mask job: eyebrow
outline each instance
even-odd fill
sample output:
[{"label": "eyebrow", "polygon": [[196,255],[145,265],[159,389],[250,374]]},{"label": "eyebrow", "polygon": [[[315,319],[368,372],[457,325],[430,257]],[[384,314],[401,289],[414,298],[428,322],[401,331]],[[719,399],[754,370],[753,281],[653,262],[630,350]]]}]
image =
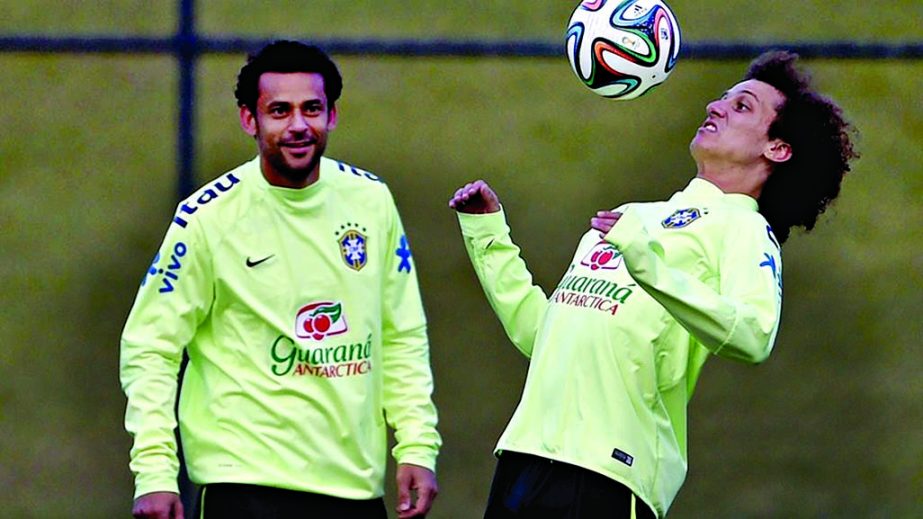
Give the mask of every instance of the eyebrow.
[{"label": "eyebrow", "polygon": [[753,92],[749,90],[745,89],[740,91],[742,92],[740,93],[747,94],[748,94],[755,98],[757,101],[758,102],[760,101],[759,97]]},{"label": "eyebrow", "polygon": [[[753,92],[747,89],[743,89],[736,93],[744,94],[748,94],[750,95],[759,102],[759,97]],[[730,95],[732,93],[729,91],[725,91],[722,97],[726,97]]]},{"label": "eyebrow", "polygon": [[[293,103],[290,101],[282,99],[271,99],[266,101],[266,106],[270,107],[279,105],[290,106],[297,103]],[[310,98],[312,99],[303,100],[301,104],[319,105],[323,105],[323,102],[321,98]]]}]

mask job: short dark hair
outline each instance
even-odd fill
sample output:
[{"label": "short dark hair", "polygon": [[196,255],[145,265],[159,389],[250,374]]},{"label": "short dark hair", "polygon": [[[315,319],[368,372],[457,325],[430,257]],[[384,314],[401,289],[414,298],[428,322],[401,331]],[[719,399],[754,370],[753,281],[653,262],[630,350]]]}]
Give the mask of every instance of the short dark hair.
[{"label": "short dark hair", "polygon": [[325,94],[328,102],[328,109],[334,107],[342,92],[342,78],[336,65],[328,55],[318,47],[294,41],[280,40],[271,43],[262,48],[258,53],[249,55],[246,64],[240,69],[235,90],[235,95],[239,107],[245,106],[255,113],[259,90],[259,79],[262,74],[268,72],[293,73],[301,72],[318,73],[323,77]]},{"label": "short dark hair", "polygon": [[776,163],[759,196],[759,210],[767,220],[780,243],[787,239],[792,227],[802,227],[808,231],[814,228],[818,218],[838,195],[844,175],[850,171],[850,161],[860,156],[853,148],[851,136],[856,133],[855,128],[845,120],[841,108],[830,99],[820,94],[812,87],[810,75],[797,67],[798,54],[777,50],[764,53],[752,61],[744,80],[754,79],[775,87],[785,98],[768,130],[769,139],[781,139],[790,145],[792,154],[788,161]]}]

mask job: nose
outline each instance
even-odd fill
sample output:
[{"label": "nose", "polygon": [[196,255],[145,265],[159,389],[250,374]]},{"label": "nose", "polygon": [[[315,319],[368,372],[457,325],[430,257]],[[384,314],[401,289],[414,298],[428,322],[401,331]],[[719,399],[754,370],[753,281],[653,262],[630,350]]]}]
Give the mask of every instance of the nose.
[{"label": "nose", "polygon": [[303,114],[296,110],[293,114],[290,125],[289,126],[289,130],[293,132],[303,132],[307,130],[308,126],[307,121]]},{"label": "nose", "polygon": [[711,102],[706,106],[706,111],[708,116],[720,117],[724,117],[726,113],[724,106],[723,100],[719,99]]}]

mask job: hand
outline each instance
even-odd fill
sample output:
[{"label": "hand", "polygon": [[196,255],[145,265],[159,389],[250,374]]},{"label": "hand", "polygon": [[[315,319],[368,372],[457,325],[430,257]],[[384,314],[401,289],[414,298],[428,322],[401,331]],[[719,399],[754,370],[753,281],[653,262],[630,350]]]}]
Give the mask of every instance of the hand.
[{"label": "hand", "polygon": [[603,211],[598,211],[595,217],[591,218],[590,222],[592,228],[600,231],[601,237],[604,237],[618,221],[622,215],[622,213],[605,210]]},{"label": "hand", "polygon": [[179,495],[172,492],[153,492],[141,496],[136,499],[133,506],[132,513],[135,518],[142,519],[183,519],[184,515],[183,507]]},{"label": "hand", "polygon": [[500,209],[500,203],[497,196],[487,183],[482,180],[478,180],[472,183],[469,183],[456,191],[454,195],[449,201],[448,205],[457,211],[472,214],[481,214],[498,212]]},{"label": "hand", "polygon": [[[435,474],[427,468],[409,464],[399,464],[397,468],[397,478],[398,501],[397,510],[399,519],[405,519],[413,517],[422,517],[430,510],[432,503],[438,492],[438,487]],[[412,502],[412,490],[416,495],[415,503]]]}]

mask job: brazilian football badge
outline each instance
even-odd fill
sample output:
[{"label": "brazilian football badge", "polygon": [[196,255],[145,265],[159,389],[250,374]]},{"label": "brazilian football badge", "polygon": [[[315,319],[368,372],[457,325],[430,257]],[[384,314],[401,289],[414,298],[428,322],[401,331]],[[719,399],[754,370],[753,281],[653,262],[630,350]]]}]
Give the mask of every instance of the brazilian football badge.
[{"label": "brazilian football badge", "polygon": [[696,208],[679,209],[664,220],[662,222],[662,226],[669,229],[686,227],[694,221],[698,219],[702,216],[703,212]]},{"label": "brazilian football badge", "polygon": [[360,232],[358,224],[348,222],[340,227],[336,234],[340,248],[341,256],[348,267],[354,270],[359,271],[366,265],[368,257],[367,248],[367,236],[362,232],[366,232],[366,228],[362,227]]}]

